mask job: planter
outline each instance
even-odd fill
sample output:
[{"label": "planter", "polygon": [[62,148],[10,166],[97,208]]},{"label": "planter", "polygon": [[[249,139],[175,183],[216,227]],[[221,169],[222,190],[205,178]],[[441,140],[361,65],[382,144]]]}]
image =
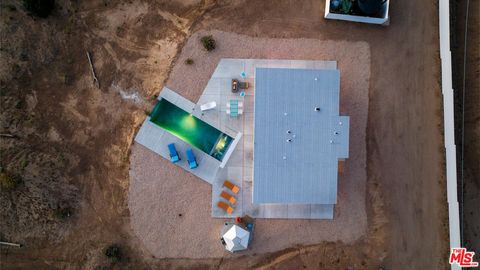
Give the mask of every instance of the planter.
[{"label": "planter", "polygon": [[355,12],[352,7],[352,11],[348,14],[341,13],[337,11],[331,10],[331,0],[326,0],[325,13],[324,17],[327,19],[341,20],[372,24],[387,25],[389,24],[389,4],[390,0],[387,0],[382,6],[378,15],[380,16],[370,16],[362,15],[361,12]]}]

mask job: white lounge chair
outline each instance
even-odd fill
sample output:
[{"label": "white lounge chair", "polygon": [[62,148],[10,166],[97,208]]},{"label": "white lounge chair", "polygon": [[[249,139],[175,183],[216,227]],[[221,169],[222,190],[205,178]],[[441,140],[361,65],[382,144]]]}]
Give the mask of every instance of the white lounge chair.
[{"label": "white lounge chair", "polygon": [[204,104],[200,106],[202,112],[203,111],[209,110],[215,108],[217,104],[216,103],[215,101],[211,101],[213,102],[209,102]]}]

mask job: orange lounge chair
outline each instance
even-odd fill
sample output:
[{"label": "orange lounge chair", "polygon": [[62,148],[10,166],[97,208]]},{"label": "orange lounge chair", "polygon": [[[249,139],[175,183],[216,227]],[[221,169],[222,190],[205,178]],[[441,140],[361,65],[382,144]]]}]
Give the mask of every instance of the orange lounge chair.
[{"label": "orange lounge chair", "polygon": [[225,180],[223,186],[224,187],[228,188],[229,189],[234,193],[237,194],[239,192],[240,188],[229,181],[227,180]]},{"label": "orange lounge chair", "polygon": [[236,198],[228,193],[224,191],[222,191],[220,195],[223,198],[230,202],[232,205],[236,203]]},{"label": "orange lounge chair", "polygon": [[233,208],[226,203],[222,201],[219,201],[217,205],[218,207],[222,209],[229,214],[232,214],[234,210],[234,208]]}]

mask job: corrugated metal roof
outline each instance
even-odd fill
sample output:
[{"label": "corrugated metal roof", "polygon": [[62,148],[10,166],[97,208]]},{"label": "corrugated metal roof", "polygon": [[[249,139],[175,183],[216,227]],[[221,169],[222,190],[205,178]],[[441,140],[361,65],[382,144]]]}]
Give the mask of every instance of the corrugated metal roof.
[{"label": "corrugated metal roof", "polygon": [[[339,116],[339,93],[340,75],[338,70],[288,69],[278,68],[257,68],[255,76],[255,115],[253,203],[289,203],[312,204],[336,204],[338,158],[348,158],[349,124],[349,116]],[[316,111],[317,106],[320,110]]]}]

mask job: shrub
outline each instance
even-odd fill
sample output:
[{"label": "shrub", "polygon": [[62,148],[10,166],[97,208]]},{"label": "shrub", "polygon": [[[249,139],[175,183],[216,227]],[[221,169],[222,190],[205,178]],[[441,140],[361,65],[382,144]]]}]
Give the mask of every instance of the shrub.
[{"label": "shrub", "polygon": [[121,258],[121,256],[120,247],[114,244],[109,246],[104,250],[104,252],[105,256],[111,259],[118,260],[122,259]]},{"label": "shrub", "polygon": [[72,209],[68,207],[60,207],[52,211],[52,216],[56,219],[64,220],[72,215]]},{"label": "shrub", "polygon": [[1,174],[0,172],[0,185],[2,189],[11,190],[17,187],[21,182],[21,181],[18,177],[12,176],[6,173],[2,172]]},{"label": "shrub", "polygon": [[23,5],[26,10],[31,14],[39,17],[44,18],[48,17],[50,15],[54,8],[55,2],[54,0],[23,0]]},{"label": "shrub", "polygon": [[12,5],[13,4],[8,4],[7,6],[6,4],[6,8],[10,11],[13,12],[17,10],[16,6]]},{"label": "shrub", "polygon": [[342,8],[341,8],[343,13],[348,14],[350,11],[352,7],[352,3],[351,0],[343,0],[342,4]]},{"label": "shrub", "polygon": [[28,160],[27,159],[23,159],[21,162],[20,166],[22,169],[26,168],[27,165],[28,167]]},{"label": "shrub", "polygon": [[185,64],[190,65],[192,65],[194,62],[194,60],[190,58],[188,58],[185,60]]},{"label": "shrub", "polygon": [[208,36],[203,36],[201,39],[202,44],[204,48],[208,51],[211,51],[215,49],[216,47],[216,43],[212,36],[210,35]]}]

